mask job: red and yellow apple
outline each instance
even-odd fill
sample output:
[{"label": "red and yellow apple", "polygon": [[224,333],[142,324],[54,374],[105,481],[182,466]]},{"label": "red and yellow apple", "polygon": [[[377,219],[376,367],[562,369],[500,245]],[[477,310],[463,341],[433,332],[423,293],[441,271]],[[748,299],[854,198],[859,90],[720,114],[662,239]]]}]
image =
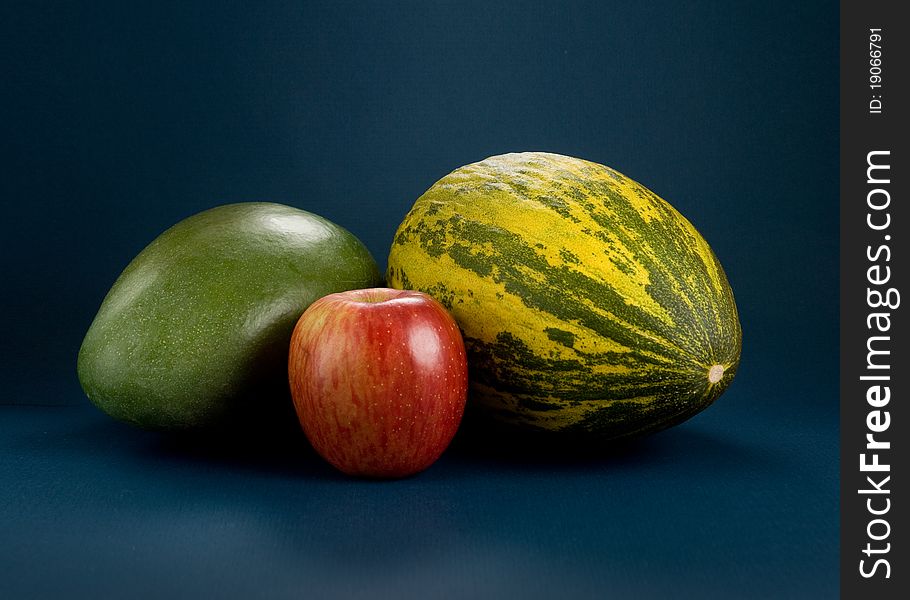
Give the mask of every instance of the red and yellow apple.
[{"label": "red and yellow apple", "polygon": [[438,459],[454,436],[463,415],[468,385],[466,356],[460,329],[444,307],[431,297],[421,292],[376,288],[331,294],[316,301],[302,314],[292,334],[289,357],[289,379],[293,400],[302,428],[315,450],[332,465],[350,475],[379,478],[405,477],[424,470]]}]

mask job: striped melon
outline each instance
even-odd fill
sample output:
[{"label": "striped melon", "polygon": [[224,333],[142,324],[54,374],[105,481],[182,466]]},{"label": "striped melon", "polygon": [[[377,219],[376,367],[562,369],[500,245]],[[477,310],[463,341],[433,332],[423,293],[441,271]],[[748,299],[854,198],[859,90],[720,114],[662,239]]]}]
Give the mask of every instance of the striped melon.
[{"label": "striped melon", "polygon": [[599,439],[621,438],[660,430],[685,420],[711,404],[731,383],[740,359],[741,331],[733,294],[719,262],[704,239],[681,213],[643,186],[606,166],[560,155],[534,152],[496,156],[458,169],[441,179],[419,198],[398,229],[389,255],[387,281],[391,287],[419,290],[433,295],[449,309],[462,329],[468,351],[473,405],[500,419],[536,430],[592,433]]}]

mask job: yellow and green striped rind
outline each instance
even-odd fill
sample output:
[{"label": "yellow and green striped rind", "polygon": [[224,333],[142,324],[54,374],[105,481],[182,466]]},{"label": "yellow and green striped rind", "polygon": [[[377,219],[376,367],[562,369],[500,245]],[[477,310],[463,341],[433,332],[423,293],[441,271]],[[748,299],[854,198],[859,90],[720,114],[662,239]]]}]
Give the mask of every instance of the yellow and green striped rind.
[{"label": "yellow and green striped rind", "polygon": [[534,429],[593,433],[607,439],[654,432],[685,420],[711,404],[730,384],[740,361],[741,331],[733,294],[720,264],[705,240],[679,212],[642,185],[603,165],[546,152],[499,155],[458,169],[441,179],[419,198],[398,229],[389,255],[387,281],[391,287],[424,291],[442,301],[462,328],[468,352],[473,401],[500,419]]}]

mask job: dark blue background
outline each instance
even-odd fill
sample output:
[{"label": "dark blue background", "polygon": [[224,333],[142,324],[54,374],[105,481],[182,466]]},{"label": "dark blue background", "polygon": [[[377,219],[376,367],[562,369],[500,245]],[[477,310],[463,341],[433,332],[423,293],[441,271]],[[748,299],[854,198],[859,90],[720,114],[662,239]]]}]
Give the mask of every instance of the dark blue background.
[{"label": "dark blue background", "polygon": [[[7,2],[0,11],[2,199],[2,299],[0,429],[0,596],[131,591],[284,596],[307,590],[369,597],[393,592],[496,596],[512,590],[547,598],[561,592],[590,597],[714,596],[832,597],[837,591],[837,392],[838,4],[765,2],[423,2],[117,3]],[[90,408],[75,379],[75,352],[105,292],[127,262],[162,230],[188,215],[220,203],[254,200],[283,202],[324,215],[360,236],[383,268],[393,232],[416,197],[448,171],[492,154],[543,149],[608,164],[650,187],[684,213],[705,236],[724,265],[736,295],[744,329],[742,366],[733,387],[708,411],[681,426],[623,448],[590,456],[527,456],[463,437],[432,470],[408,481],[380,484],[347,481],[328,470],[301,444],[229,449],[180,443],[123,427]]]}]

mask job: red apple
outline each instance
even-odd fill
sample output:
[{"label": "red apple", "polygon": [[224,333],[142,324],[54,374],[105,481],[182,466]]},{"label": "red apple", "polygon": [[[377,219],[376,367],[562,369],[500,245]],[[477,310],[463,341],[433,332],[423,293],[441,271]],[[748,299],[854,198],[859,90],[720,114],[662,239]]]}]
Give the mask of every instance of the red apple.
[{"label": "red apple", "polygon": [[289,380],[295,407],[303,430],[317,452],[336,468],[350,475],[381,478],[404,477],[422,471],[436,461],[449,444],[461,421],[467,394],[467,366],[464,345],[459,328],[446,309],[433,298],[421,292],[378,288],[332,294],[315,301],[300,318],[292,334],[289,358]]}]

